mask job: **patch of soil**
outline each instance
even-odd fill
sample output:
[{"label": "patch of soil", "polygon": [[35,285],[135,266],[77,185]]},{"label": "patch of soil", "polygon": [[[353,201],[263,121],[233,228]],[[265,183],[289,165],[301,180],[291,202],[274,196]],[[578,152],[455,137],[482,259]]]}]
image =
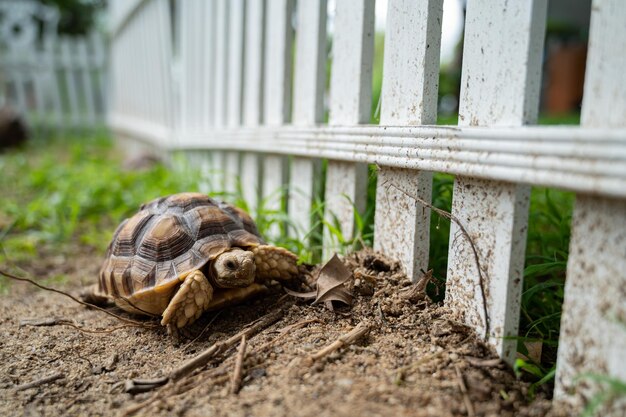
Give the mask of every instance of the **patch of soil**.
[{"label": "patch of soil", "polygon": [[[68,326],[32,327],[18,325],[25,318],[63,318],[89,329],[118,327],[120,323],[112,317],[76,304],[61,295],[38,290],[26,284],[13,284],[9,295],[3,297],[0,311],[0,416],[20,415],[122,415],[141,402],[143,406],[134,414],[190,416],[224,415],[235,416],[403,415],[422,416],[522,416],[567,415],[566,411],[551,410],[550,402],[540,397],[531,403],[527,401],[528,385],[517,380],[508,368],[495,359],[494,353],[450,311],[411,291],[411,284],[399,270],[398,264],[366,249],[343,259],[354,275],[346,285],[355,295],[352,307],[339,307],[333,313],[324,306],[287,296],[280,287],[272,288],[267,294],[242,304],[204,315],[190,330],[199,339],[175,347],[163,328],[128,327],[105,334],[84,333]],[[213,344],[236,334],[252,322],[278,309],[284,310],[281,319],[249,339],[240,392],[230,393],[230,376],[234,369],[237,345],[217,356],[204,368],[185,378],[154,391],[135,395],[124,393],[124,382],[129,379],[161,377]],[[61,269],[71,278],[62,288],[76,294],[87,277],[96,277],[100,256],[88,252],[64,258],[63,262],[42,256],[24,268],[46,276]],[[309,357],[347,333],[362,321],[371,326],[367,335],[321,359],[311,362]],[[19,386],[61,372],[62,378],[29,388]]]}]

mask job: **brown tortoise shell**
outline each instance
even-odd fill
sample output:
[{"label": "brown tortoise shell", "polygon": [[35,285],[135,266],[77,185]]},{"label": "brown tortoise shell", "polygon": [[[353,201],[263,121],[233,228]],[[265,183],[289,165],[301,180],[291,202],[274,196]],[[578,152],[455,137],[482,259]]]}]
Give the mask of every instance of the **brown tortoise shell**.
[{"label": "brown tortoise shell", "polygon": [[165,290],[180,282],[178,279],[201,267],[232,247],[251,247],[264,243],[249,215],[240,209],[226,203],[214,200],[204,194],[196,193],[182,193],[156,199],[141,206],[138,213],[121,223],[115,232],[99,274],[99,292],[117,298],[126,298],[141,292]]}]

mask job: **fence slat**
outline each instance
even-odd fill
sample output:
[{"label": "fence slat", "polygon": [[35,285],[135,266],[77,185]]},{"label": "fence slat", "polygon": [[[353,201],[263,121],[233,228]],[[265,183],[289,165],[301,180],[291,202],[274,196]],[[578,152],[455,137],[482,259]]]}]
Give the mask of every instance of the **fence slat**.
[{"label": "fence slat", "polygon": [[74,41],[68,38],[60,38],[62,70],[63,71],[66,85],[68,104],[69,120],[65,121],[74,126],[78,126],[80,122],[79,108],[77,91],[75,82],[74,63]]},{"label": "fence slat", "polygon": [[217,152],[223,154],[224,162],[224,171],[225,175],[224,182],[224,191],[234,196],[238,190],[238,182],[240,166],[239,159],[240,161],[240,156],[238,152]]},{"label": "fence slat", "polygon": [[[230,19],[229,12],[229,2],[226,0],[215,0],[214,14],[215,36],[214,56],[212,60],[209,64],[213,66],[214,70],[213,88],[203,93],[213,98],[212,110],[213,114],[212,118],[213,122],[212,126],[218,128],[223,127],[227,125],[228,87],[228,83],[230,75],[229,67],[229,37],[230,33],[229,28]],[[235,179],[238,174],[238,157],[229,152],[213,151],[214,154],[221,154],[223,162],[224,191],[228,193],[234,193],[236,190],[236,183]],[[216,159],[221,157],[216,155]]]},{"label": "fence slat", "polygon": [[[471,246],[456,224],[451,223],[446,294],[446,305],[464,313],[466,322],[483,334],[488,329],[489,341],[506,361],[512,362],[516,351],[516,340],[504,338],[517,335],[523,274],[529,194],[529,186],[457,177],[454,184],[452,213],[464,225],[475,245],[480,261],[482,280],[479,275]],[[526,2],[510,2],[504,7],[494,7],[488,2],[469,2],[467,10],[459,118],[459,125],[504,125],[515,126],[534,121],[538,110],[541,62],[546,16],[546,1],[539,0]]]},{"label": "fence slat", "polygon": [[[91,46],[92,54],[92,63],[94,72],[96,95],[97,99],[96,103],[96,117],[98,122],[104,122],[106,113],[109,109],[108,96],[106,65],[107,56],[105,52],[105,42],[104,38],[100,32],[94,31],[89,35],[89,43]],[[112,58],[112,51],[109,57]]]},{"label": "fence slat", "polygon": [[227,104],[229,92],[228,90],[229,76],[229,33],[229,3],[225,0],[217,0],[215,11],[215,25],[216,37],[214,65],[215,67],[215,76],[214,89],[204,93],[210,96],[214,99],[213,109],[214,115],[214,127],[221,127],[226,126],[227,122]]},{"label": "fence slat", "polygon": [[[264,39],[265,11],[265,0],[246,0],[245,23],[244,77],[243,106],[243,123],[247,126],[258,126],[261,122],[263,111],[263,63],[265,43]],[[259,158],[257,154],[247,152],[242,155],[241,171],[241,179],[243,196],[252,214],[256,213],[259,201],[260,181],[260,169]]]},{"label": "fence slat", "polygon": [[87,38],[77,40],[77,59],[80,63],[80,72],[83,88],[86,116],[86,122],[92,125],[95,121],[95,115],[93,85],[91,70],[92,66],[87,45]]},{"label": "fence slat", "polygon": [[198,79],[198,84],[190,86],[194,91],[198,105],[199,117],[198,128],[204,130],[209,129],[215,125],[215,97],[217,65],[217,48],[218,36],[217,27],[218,23],[217,8],[217,3],[214,1],[209,2],[201,1],[199,8],[203,11],[200,18],[200,24],[195,27],[204,28],[204,36],[199,37],[196,33],[196,40],[199,44],[200,56],[195,59],[198,65],[196,76]]},{"label": "fence slat", "polygon": [[[443,0],[433,0],[426,2],[415,2],[411,0],[392,0],[388,5],[385,48],[382,96],[381,125],[413,125],[436,124],[440,42]],[[416,281],[421,269],[428,270],[430,211],[409,196],[414,195],[430,203],[432,191],[432,172],[427,172],[381,167],[378,174],[375,221],[375,248],[401,261],[409,278]]]},{"label": "fence slat", "polygon": [[[555,397],[577,403],[588,401],[596,394],[607,389],[588,379],[576,383],[575,378],[586,373],[599,373],[626,381],[626,329],[626,305],[624,301],[626,284],[626,200],[602,198],[579,194],[576,199],[572,221],[572,227],[557,365]],[[623,53],[615,52],[626,50],[626,11],[621,0],[593,1],[581,123],[584,127],[626,127],[626,59]],[[614,402],[611,409],[601,409],[602,416],[623,416],[625,403],[623,398]]]},{"label": "fence slat", "polygon": [[228,74],[227,115],[228,127],[234,127],[240,126],[242,122],[243,76],[244,40],[244,31],[245,17],[244,0],[230,0],[229,27],[229,39],[230,45],[228,53]]},{"label": "fence slat", "polygon": [[171,35],[172,31],[169,5],[167,1],[161,1],[158,5],[158,15],[155,19],[155,27],[153,31],[159,34],[157,40],[158,44],[153,48],[157,56],[157,66],[156,70],[158,75],[156,79],[157,85],[153,88],[160,93],[157,101],[160,106],[160,114],[158,122],[172,130],[174,121],[172,78],[172,67],[171,69],[173,55]]},{"label": "fence slat", "polygon": [[[294,75],[294,101],[292,121],[294,125],[313,125],[323,121],[323,98],[325,83],[327,0],[313,0],[299,3],[296,51]],[[321,162],[316,159],[294,157],[291,162],[291,177],[290,177],[288,210],[295,229],[290,229],[289,233],[293,236],[301,238],[311,230],[311,209],[314,196],[314,187],[321,174]]]},{"label": "fence slat", "polygon": [[[293,0],[274,0],[267,3],[266,40],[264,78],[264,84],[265,92],[264,96],[263,119],[264,124],[272,126],[281,125],[289,121],[291,105],[291,74],[293,31],[291,25],[293,6]],[[275,155],[264,155],[263,160],[263,170],[261,190],[265,209],[273,211],[282,210],[283,190],[287,182],[287,169],[286,160],[283,156]],[[279,226],[276,222],[269,230],[269,237],[276,237],[280,232]]]},{"label": "fence slat", "polygon": [[[374,0],[356,0],[350,2],[342,1],[336,3],[335,28],[333,43],[333,60],[330,87],[330,108],[329,123],[335,125],[351,125],[369,122],[370,117],[372,64],[374,40]],[[363,214],[365,208],[367,179],[367,166],[363,164],[328,160],[325,199],[325,219],[333,225],[336,219],[341,229],[341,233],[347,241],[354,235],[354,209]],[[324,255],[331,254],[337,243],[325,227],[324,236]]]}]

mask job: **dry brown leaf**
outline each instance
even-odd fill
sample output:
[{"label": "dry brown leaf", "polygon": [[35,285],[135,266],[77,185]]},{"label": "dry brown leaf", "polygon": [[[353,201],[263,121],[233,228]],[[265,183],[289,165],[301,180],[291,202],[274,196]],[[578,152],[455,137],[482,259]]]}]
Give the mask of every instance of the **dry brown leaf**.
[{"label": "dry brown leaf", "polygon": [[428,271],[423,273],[422,277],[418,279],[418,281],[410,286],[400,290],[400,297],[413,303],[415,303],[425,299],[427,297],[426,290],[428,283],[433,280],[433,270],[431,269]]},{"label": "dry brown leaf", "polygon": [[541,363],[541,359],[543,344],[543,342],[539,341],[525,341],[524,344],[527,349],[528,353],[527,357],[537,364]]},{"label": "dry brown leaf", "polygon": [[285,288],[286,292],[293,296],[306,299],[314,299],[313,305],[322,301],[330,310],[333,310],[332,301],[338,301],[350,305],[352,300],[352,294],[342,285],[350,278],[351,274],[347,267],[341,261],[335,253],[334,255],[322,268],[319,273],[316,283],[316,291],[300,293]]}]

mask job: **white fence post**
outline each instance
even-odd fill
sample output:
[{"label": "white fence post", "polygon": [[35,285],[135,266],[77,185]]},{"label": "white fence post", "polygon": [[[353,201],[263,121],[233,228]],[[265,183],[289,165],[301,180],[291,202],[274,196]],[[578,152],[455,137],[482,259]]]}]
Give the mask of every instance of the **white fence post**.
[{"label": "white fence post", "polygon": [[[314,125],[323,121],[324,114],[323,107],[323,99],[325,83],[327,0],[310,0],[298,3],[298,18],[296,50],[294,77],[294,92],[293,125]],[[301,238],[311,230],[311,211],[314,194],[314,187],[321,174],[321,162],[317,159],[294,157],[291,166],[288,209],[294,228],[289,230],[290,235]]]},{"label": "white fence post", "polygon": [[75,41],[66,36],[61,38],[60,37],[61,66],[65,81],[67,94],[69,118],[65,120],[73,127],[80,125],[80,120],[78,96],[78,92],[76,86],[75,67],[74,63],[76,62],[75,57],[76,48],[75,47]]},{"label": "white fence post", "polygon": [[[244,41],[245,15],[244,0],[231,0],[229,3],[229,13],[228,17],[229,23],[229,49],[227,53],[228,67],[228,92],[225,107],[227,124],[229,128],[236,128],[242,126],[242,108],[244,49],[245,47]],[[226,157],[227,174],[226,185],[226,190],[233,192],[239,191],[238,188],[241,170],[240,163],[240,152],[227,152]]]},{"label": "white fence post", "polygon": [[84,107],[85,109],[86,122],[91,126],[95,123],[95,105],[93,89],[93,83],[91,71],[92,66],[92,62],[90,58],[91,52],[87,47],[87,38],[79,39],[78,38],[76,46],[77,59],[80,65],[79,70],[81,76]]},{"label": "white fence post", "polygon": [[[245,126],[259,126],[263,115],[263,80],[265,37],[265,0],[246,0],[245,29],[244,70],[243,115],[243,122]],[[241,159],[241,169],[242,193],[252,215],[256,214],[260,193],[260,167],[258,154],[253,152],[244,152]]]},{"label": "white fence post", "polygon": [[[391,0],[388,5],[382,90],[381,125],[413,125],[436,124],[439,68],[439,58],[443,4],[442,0],[431,0],[427,2],[415,2],[411,0]],[[385,167],[380,167],[378,174],[375,221],[375,248],[401,261],[409,278],[416,280],[420,273],[420,269],[428,270],[430,211],[410,196],[415,196],[430,203],[432,190],[432,172],[427,172]]]},{"label": "white fence post", "polygon": [[[583,401],[590,401],[593,395],[606,388],[589,378],[583,378],[577,383],[574,379],[588,373],[603,374],[626,382],[626,200],[578,194],[575,203],[565,289],[565,297],[561,322],[557,367],[555,397],[579,404]],[[616,51],[626,51],[626,10],[622,1],[618,0],[597,1],[593,2],[581,124],[585,127],[609,128],[626,128],[626,59],[624,54]],[[622,398],[601,411],[602,415],[622,416],[626,407],[626,401]]]},{"label": "white fence post", "polygon": [[[481,333],[488,333],[489,340],[502,358],[511,363],[516,351],[516,341],[505,337],[517,335],[523,274],[530,186],[457,177],[454,184],[452,213],[464,225],[476,247],[481,269],[479,274],[471,246],[456,224],[451,223],[446,296],[446,305],[465,314],[465,321]],[[461,84],[459,124],[475,126],[503,125],[514,126],[534,122],[537,113],[541,74],[540,75],[547,5],[545,0],[535,0],[526,2],[510,2],[505,6],[494,7],[490,2],[469,2],[466,17],[464,54]]]},{"label": "white fence post", "polygon": [[[279,126],[289,121],[291,109],[291,89],[293,32],[291,24],[294,0],[275,0],[267,3],[266,37],[264,79],[264,113],[263,124],[270,126]],[[287,162],[285,156],[267,154],[263,158],[264,162],[262,190],[262,194],[266,210],[281,211],[285,185],[287,185]],[[280,232],[279,224],[274,223],[269,232],[270,237],[276,237]]]},{"label": "white fence post", "polygon": [[[230,44],[230,1],[226,0],[217,0],[215,10],[215,24],[216,38],[214,62],[215,74],[214,89],[208,92],[208,96],[213,96],[214,100],[213,107],[213,113],[214,127],[219,129],[227,126],[229,122],[228,117],[228,104],[230,92],[228,88],[230,84],[230,79],[232,75],[230,68],[230,53],[232,48]],[[234,152],[227,152],[212,150],[213,157],[222,159],[223,166],[223,174],[224,178],[223,187],[223,191],[231,194],[236,192],[237,178],[239,174],[239,155]]]},{"label": "white fence post", "polygon": [[[330,125],[351,125],[368,123],[370,119],[372,62],[375,30],[374,25],[374,0],[337,1],[334,26],[333,51],[333,60],[331,74],[330,93],[331,97],[329,121]],[[328,160],[325,199],[325,217],[327,222],[334,224],[336,218],[344,238],[348,240],[354,236],[354,209],[363,214],[365,208],[368,171],[366,164],[333,160]],[[324,252],[326,257],[335,250],[337,243],[325,226],[324,231]]]}]

